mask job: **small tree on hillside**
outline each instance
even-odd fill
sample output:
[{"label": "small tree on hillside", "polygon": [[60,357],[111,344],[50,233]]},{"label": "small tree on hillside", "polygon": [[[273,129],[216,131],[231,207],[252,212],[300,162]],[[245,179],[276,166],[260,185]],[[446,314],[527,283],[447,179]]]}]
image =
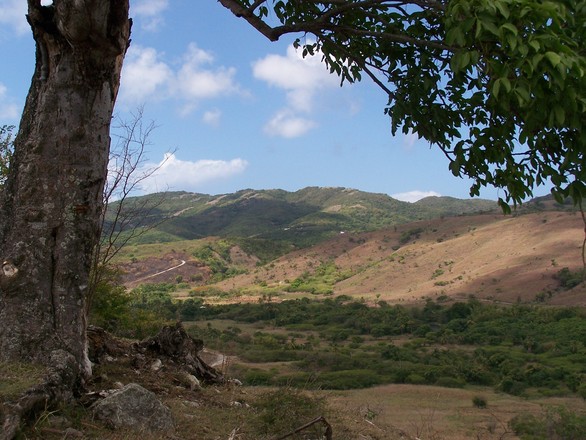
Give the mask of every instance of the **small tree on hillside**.
[{"label": "small tree on hillside", "polygon": [[152,122],[144,122],[144,108],[139,106],[128,121],[117,117],[113,130],[115,142],[110,152],[108,171],[108,179],[104,187],[103,204],[101,214],[101,231],[100,238],[95,246],[87,298],[88,314],[94,304],[96,308],[95,313],[106,315],[112,311],[108,310],[109,304],[118,303],[118,307],[124,302],[125,288],[121,284],[118,270],[111,265],[112,260],[129,242],[138,238],[165,221],[165,217],[152,220],[151,215],[157,212],[166,197],[163,192],[147,198],[133,198],[133,193],[141,190],[141,185],[156,173],[165,162],[152,166],[147,166],[146,149],[150,143],[150,136],[157,126]]}]

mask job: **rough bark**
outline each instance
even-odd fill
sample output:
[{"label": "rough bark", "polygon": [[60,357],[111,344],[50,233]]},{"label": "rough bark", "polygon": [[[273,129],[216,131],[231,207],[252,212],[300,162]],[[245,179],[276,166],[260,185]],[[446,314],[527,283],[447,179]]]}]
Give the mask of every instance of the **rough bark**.
[{"label": "rough bark", "polygon": [[87,352],[85,303],[93,248],[99,235],[99,217],[110,143],[109,128],[118,88],[122,63],[129,41],[131,22],[128,17],[128,0],[55,0],[52,6],[41,6],[40,0],[28,0],[28,18],[36,45],[36,62],[34,74],[16,139],[13,161],[3,195],[0,224],[0,361],[24,361],[49,363],[53,352],[65,352],[72,356],[78,371],[73,374],[80,380],[92,373]]}]

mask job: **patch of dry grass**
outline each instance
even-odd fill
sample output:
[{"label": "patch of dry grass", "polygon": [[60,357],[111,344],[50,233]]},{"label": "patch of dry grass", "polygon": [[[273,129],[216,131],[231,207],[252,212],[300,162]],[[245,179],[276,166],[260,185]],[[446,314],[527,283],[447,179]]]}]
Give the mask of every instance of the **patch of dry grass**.
[{"label": "patch of dry grass", "polygon": [[46,368],[42,366],[34,364],[11,362],[0,362],[0,400],[9,400],[17,397],[28,389],[40,383],[43,377],[46,372]]},{"label": "patch of dry grass", "polygon": [[[327,392],[330,409],[341,415],[346,415],[356,425],[370,421],[384,432],[403,432],[413,437],[441,440],[464,440],[475,438],[486,440],[514,437],[507,423],[516,415],[521,413],[540,414],[544,406],[566,406],[579,413],[586,413],[586,405],[581,398],[556,398],[526,399],[495,392],[488,388],[455,389],[430,386],[402,385],[386,385],[373,388],[340,392]],[[473,406],[473,398],[480,395],[487,401],[487,407],[483,409]]]},{"label": "patch of dry grass", "polygon": [[[193,391],[168,383],[158,383],[159,398],[171,408],[176,425],[176,432],[148,434],[129,431],[112,431],[93,420],[87,410],[64,408],[53,413],[26,433],[28,439],[56,440],[63,438],[64,429],[55,426],[54,419],[77,417],[74,427],[84,433],[87,438],[139,440],[149,440],[157,438],[209,440],[259,440],[272,439],[293,427],[298,427],[322,415],[331,424],[335,440],[412,440],[416,438],[435,440],[465,440],[472,439],[491,440],[516,438],[508,426],[509,420],[519,413],[539,415],[545,406],[565,406],[578,413],[586,413],[586,404],[579,398],[555,398],[525,399],[495,392],[488,388],[460,389],[410,385],[387,385],[367,389],[346,391],[301,391],[284,388],[226,386],[208,386]],[[488,402],[485,409],[475,407],[472,400],[480,395]],[[154,376],[146,381],[151,389],[156,385]],[[281,414],[283,405],[289,405],[287,418]],[[278,417],[272,430],[270,415]],[[115,380],[115,370],[109,369],[110,380]],[[290,439],[299,440],[305,437],[299,435]]]}]

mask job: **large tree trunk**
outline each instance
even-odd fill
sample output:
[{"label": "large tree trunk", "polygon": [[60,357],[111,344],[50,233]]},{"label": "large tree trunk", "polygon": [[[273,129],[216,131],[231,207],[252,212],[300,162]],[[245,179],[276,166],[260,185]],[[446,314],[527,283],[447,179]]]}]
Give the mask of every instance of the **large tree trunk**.
[{"label": "large tree trunk", "polygon": [[28,0],[28,17],[36,44],[36,68],[15,142],[14,157],[3,197],[0,224],[0,361],[27,361],[47,364],[56,353],[67,355],[77,372],[67,376],[76,381],[92,373],[87,355],[86,324],[86,297],[93,249],[99,234],[99,219],[110,144],[109,128],[118,88],[122,63],[129,41],[131,23],[128,17],[128,0],[55,0],[53,6],[41,6],[40,0]]}]

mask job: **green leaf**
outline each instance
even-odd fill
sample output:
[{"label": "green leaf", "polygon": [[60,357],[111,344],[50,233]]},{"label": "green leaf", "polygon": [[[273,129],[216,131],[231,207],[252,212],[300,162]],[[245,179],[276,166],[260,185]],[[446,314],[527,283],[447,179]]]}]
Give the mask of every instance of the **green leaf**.
[{"label": "green leaf", "polygon": [[450,162],[449,164],[449,168],[452,173],[455,177],[459,177],[460,175],[460,165],[457,157],[455,160]]},{"label": "green leaf", "polygon": [[548,59],[554,68],[558,66],[560,64],[561,60],[561,56],[558,54],[554,52],[550,51],[547,51],[544,56]]},{"label": "green leaf", "polygon": [[499,30],[498,29],[494,23],[487,21],[488,22],[483,22],[483,27],[487,29],[489,32],[498,37],[500,36]]},{"label": "green leaf", "polygon": [[557,122],[560,126],[563,126],[565,121],[565,110],[560,106],[555,106],[553,110],[555,115],[555,118]]},{"label": "green leaf", "polygon": [[507,215],[511,214],[512,211],[510,205],[503,200],[503,199],[499,197],[498,202],[498,204],[501,208],[504,214]]},{"label": "green leaf", "polygon": [[[517,47],[518,41],[517,37],[513,35],[509,34],[508,34],[506,38],[508,43],[512,50],[513,50]],[[526,48],[525,51],[525,52],[527,52]],[[523,55],[527,55],[525,54],[527,53],[523,54]],[[520,50],[521,52],[521,47]]]},{"label": "green leaf", "polygon": [[529,46],[531,46],[536,52],[539,51],[539,50],[541,46],[538,40],[533,39],[528,42]]},{"label": "green leaf", "polygon": [[510,92],[512,87],[509,79],[505,77],[501,77],[496,80],[492,88],[492,93],[495,98],[499,98],[498,97],[501,87],[504,87],[507,93],[509,93]]},{"label": "green leaf", "polygon": [[498,78],[494,83],[491,90],[492,95],[497,99],[500,91],[501,83],[501,78]]},{"label": "green leaf", "polygon": [[551,192],[556,202],[563,205],[565,201],[565,196],[560,191],[553,189],[552,188]]},{"label": "green leaf", "polygon": [[511,23],[506,23],[501,26],[501,30],[507,30],[514,34],[516,36],[518,35],[518,31],[516,27]]},{"label": "green leaf", "polygon": [[446,44],[451,45],[455,45],[460,46],[464,45],[465,41],[464,36],[462,30],[458,27],[456,27],[449,30],[446,35]]},{"label": "green leaf", "polygon": [[494,3],[494,6],[498,9],[502,16],[506,19],[508,19],[510,15],[510,12],[507,6],[504,2],[498,1]]}]

